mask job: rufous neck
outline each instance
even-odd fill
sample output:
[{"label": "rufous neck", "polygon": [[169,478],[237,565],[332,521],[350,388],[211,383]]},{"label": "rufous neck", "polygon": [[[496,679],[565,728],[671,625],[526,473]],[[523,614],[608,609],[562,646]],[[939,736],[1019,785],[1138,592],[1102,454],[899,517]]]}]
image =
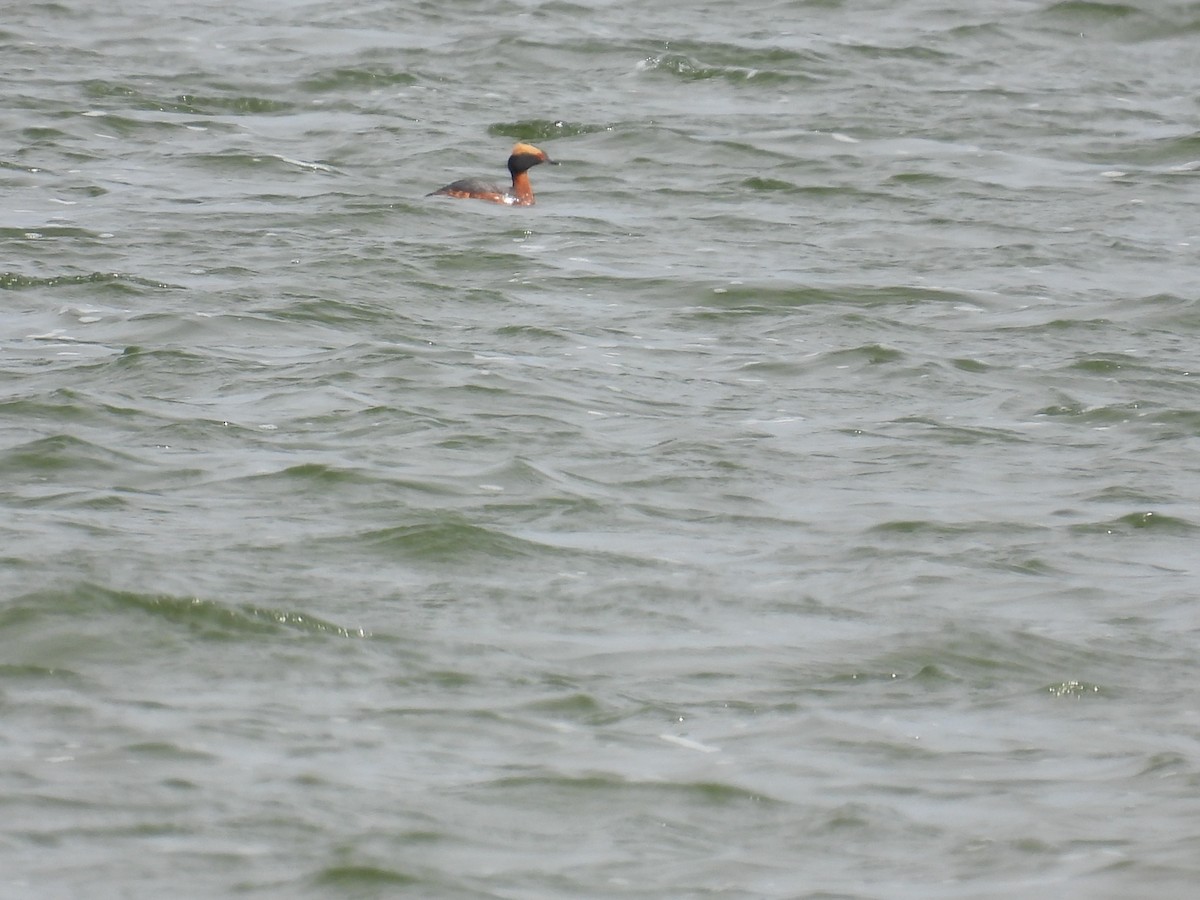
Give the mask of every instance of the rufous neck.
[{"label": "rufous neck", "polygon": [[527,172],[519,172],[512,175],[512,190],[520,205],[533,205],[534,201],[534,196],[530,180]]}]

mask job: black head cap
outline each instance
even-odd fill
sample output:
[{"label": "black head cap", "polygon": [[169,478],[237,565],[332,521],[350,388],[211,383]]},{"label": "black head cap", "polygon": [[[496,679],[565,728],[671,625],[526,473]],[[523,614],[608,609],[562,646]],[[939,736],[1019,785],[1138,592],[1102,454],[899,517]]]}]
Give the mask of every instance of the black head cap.
[{"label": "black head cap", "polygon": [[515,175],[543,162],[553,164],[558,164],[549,158],[545,152],[528,143],[518,143],[513,148],[508,161],[509,172]]}]

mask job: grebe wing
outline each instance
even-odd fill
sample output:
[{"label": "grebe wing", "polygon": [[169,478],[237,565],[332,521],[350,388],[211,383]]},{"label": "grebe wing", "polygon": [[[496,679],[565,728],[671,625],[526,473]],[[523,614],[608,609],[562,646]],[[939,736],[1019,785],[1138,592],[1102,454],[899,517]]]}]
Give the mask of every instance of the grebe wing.
[{"label": "grebe wing", "polygon": [[427,196],[439,195],[464,196],[493,195],[504,195],[506,190],[493,182],[478,178],[468,178],[453,182],[433,192]]}]

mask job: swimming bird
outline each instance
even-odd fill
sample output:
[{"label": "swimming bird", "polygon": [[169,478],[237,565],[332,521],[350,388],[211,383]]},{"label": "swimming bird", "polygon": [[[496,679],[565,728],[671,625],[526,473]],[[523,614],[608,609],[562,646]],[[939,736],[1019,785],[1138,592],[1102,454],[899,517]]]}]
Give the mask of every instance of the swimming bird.
[{"label": "swimming bird", "polygon": [[511,189],[503,189],[497,184],[478,178],[469,178],[456,181],[431,193],[427,196],[443,195],[456,198],[475,199],[511,206],[531,206],[535,204],[534,196],[528,173],[529,169],[543,162],[558,165],[545,152],[531,144],[520,142],[513,147],[507,163],[512,179]]}]

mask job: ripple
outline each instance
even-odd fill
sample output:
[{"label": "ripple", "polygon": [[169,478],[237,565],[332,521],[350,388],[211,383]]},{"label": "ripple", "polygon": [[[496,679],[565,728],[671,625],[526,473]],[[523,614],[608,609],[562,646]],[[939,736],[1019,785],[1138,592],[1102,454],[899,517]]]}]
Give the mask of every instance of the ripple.
[{"label": "ripple", "polygon": [[[369,633],[356,629],[349,629],[299,611],[264,607],[248,604],[232,604],[210,599],[116,590],[85,582],[68,589],[39,591],[16,597],[0,613],[0,623],[7,626],[19,621],[28,629],[40,630],[49,621],[61,619],[76,623],[86,631],[88,622],[106,613],[119,615],[143,614],[160,623],[182,628],[206,639],[237,640],[259,636],[295,634],[349,638],[370,638]],[[130,630],[139,627],[131,622],[124,626]]]},{"label": "ripple", "polygon": [[817,80],[814,76],[800,72],[785,72],[766,70],[746,65],[722,65],[706,64],[691,56],[678,53],[666,53],[646,58],[640,65],[641,70],[676,76],[686,81],[700,81],[719,79],[736,83],[740,82],[770,85],[794,83],[811,83]]},{"label": "ripple", "polygon": [[1200,529],[1200,525],[1187,519],[1153,511],[1131,512],[1129,514],[1108,521],[1074,525],[1073,530],[1082,534],[1122,534],[1131,535],[1142,531],[1166,535],[1190,535]]},{"label": "ripple", "polygon": [[291,102],[253,96],[239,95],[230,96],[183,93],[166,96],[158,96],[146,93],[140,88],[124,83],[95,79],[82,83],[83,94],[90,100],[119,101],[115,106],[160,112],[181,113],[193,115],[208,116],[231,114],[238,115],[248,115],[281,114],[293,111],[296,105]]},{"label": "ripple", "polygon": [[613,131],[614,125],[591,123],[530,119],[510,122],[492,123],[487,130],[490,135],[501,136],[528,141],[549,140],[562,137],[572,137],[609,131]]},{"label": "ripple", "polygon": [[378,890],[420,884],[423,879],[391,868],[364,864],[342,864],[323,868],[312,877],[311,882],[322,890],[332,890],[342,896],[356,896],[360,891],[367,890],[374,892]]},{"label": "ripple", "polygon": [[355,90],[412,85],[418,82],[418,77],[410,72],[395,69],[385,65],[373,65],[360,67],[338,67],[327,69],[302,79],[298,84],[299,87],[310,92],[319,93],[343,90]]},{"label": "ripple", "polygon": [[7,471],[11,477],[27,476],[32,472],[61,478],[73,475],[90,475],[117,470],[138,462],[137,457],[125,452],[110,449],[69,434],[57,434],[7,448],[0,453],[0,471]]},{"label": "ripple", "polygon": [[0,290],[21,290],[35,288],[70,288],[98,286],[108,288],[115,292],[131,292],[138,288],[150,288],[158,290],[180,290],[181,286],[120,272],[94,272],[87,274],[76,274],[52,276],[33,276],[12,272],[0,272]]}]

